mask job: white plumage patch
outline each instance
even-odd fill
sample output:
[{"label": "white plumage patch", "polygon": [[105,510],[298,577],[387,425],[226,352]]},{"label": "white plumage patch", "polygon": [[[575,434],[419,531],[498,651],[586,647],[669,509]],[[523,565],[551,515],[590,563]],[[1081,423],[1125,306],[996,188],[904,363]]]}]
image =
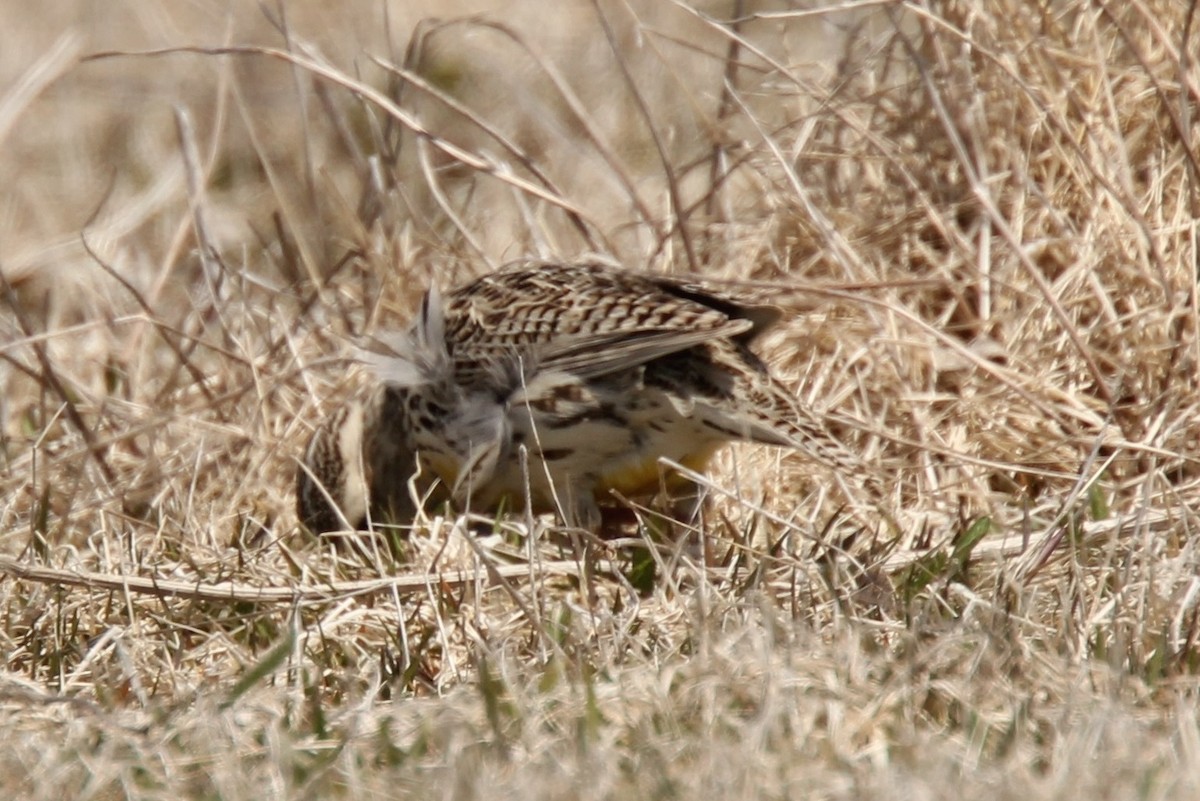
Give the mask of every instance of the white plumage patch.
[{"label": "white plumage patch", "polygon": [[445,337],[445,312],[439,289],[435,285],[427,291],[422,301],[420,313],[408,332],[394,332],[376,337],[372,343],[383,350],[358,348],[358,357],[384,383],[390,386],[413,389],[453,381],[453,366]]}]

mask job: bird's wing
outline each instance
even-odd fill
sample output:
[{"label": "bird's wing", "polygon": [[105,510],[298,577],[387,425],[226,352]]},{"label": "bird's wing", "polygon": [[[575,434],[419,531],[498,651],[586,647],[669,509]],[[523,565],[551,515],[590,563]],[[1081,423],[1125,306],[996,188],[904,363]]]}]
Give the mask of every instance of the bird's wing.
[{"label": "bird's wing", "polygon": [[638,367],[656,359],[716,340],[733,338],[749,330],[752,324],[749,320],[727,320],[720,325],[703,328],[631,330],[591,333],[561,337],[531,346],[531,363],[537,370],[566,372],[584,379],[588,379]]}]

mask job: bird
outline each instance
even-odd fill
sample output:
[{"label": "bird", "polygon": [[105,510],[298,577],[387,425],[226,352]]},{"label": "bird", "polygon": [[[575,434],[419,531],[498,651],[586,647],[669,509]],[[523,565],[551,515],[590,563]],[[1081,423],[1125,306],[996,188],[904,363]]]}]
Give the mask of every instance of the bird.
[{"label": "bird", "polygon": [[421,501],[448,501],[463,511],[527,510],[558,515],[566,525],[596,532],[618,499],[651,498],[664,487],[687,485],[663,466],[671,462],[699,472],[722,445],[742,441],[795,449],[836,470],[863,473],[862,461],[831,433],[822,416],[800,402],[750,347],[781,320],[780,307],[738,297],[736,287],[696,278],[632,271],[597,261],[532,263],[484,275],[443,295],[436,284],[427,291],[409,328],[376,337],[358,353],[375,378],[370,390],[337,408],[313,433],[297,468],[297,515],[316,534],[364,528],[368,522],[411,523]]}]

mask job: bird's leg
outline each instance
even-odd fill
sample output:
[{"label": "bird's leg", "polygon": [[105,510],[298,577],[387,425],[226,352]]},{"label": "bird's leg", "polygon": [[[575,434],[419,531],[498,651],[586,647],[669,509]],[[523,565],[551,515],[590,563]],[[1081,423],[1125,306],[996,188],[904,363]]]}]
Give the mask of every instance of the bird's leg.
[{"label": "bird's leg", "polygon": [[600,508],[601,522],[597,533],[602,540],[609,540],[628,535],[628,529],[638,523],[639,519],[635,511],[627,506],[606,506]]},{"label": "bird's leg", "polygon": [[571,530],[571,538],[574,550],[583,567],[582,584],[590,607],[594,607],[598,599],[594,583],[596,552],[595,541],[603,526],[603,515],[595,499],[595,489],[591,484],[574,483],[566,488],[567,496],[565,500],[564,521]]},{"label": "bird's leg", "polygon": [[706,513],[711,506],[710,497],[703,486],[691,480],[676,477],[677,485],[670,491],[665,494],[663,507],[669,516],[672,539],[678,547],[685,549],[695,557],[700,557],[705,565],[715,564],[714,543],[707,533],[705,524]]}]

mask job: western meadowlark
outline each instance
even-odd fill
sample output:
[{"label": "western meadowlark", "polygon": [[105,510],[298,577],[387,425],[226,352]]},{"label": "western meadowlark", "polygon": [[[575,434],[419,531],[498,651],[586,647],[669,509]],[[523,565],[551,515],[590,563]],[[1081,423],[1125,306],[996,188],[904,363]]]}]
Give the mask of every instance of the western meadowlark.
[{"label": "western meadowlark", "polygon": [[601,523],[600,509],[617,494],[631,499],[656,494],[664,483],[662,459],[700,470],[717,448],[734,439],[797,448],[827,465],[843,469],[860,464],[828,431],[821,418],[797,403],[749,346],[782,315],[776,307],[741,302],[722,289],[681,278],[634,273],[595,264],[543,264],[487,275],[442,297],[436,286],[425,295],[417,318],[406,333],[379,339],[363,356],[379,380],[368,396],[343,406],[314,433],[297,474],[299,519],[316,533],[362,526],[366,517],[407,522],[416,514],[413,496],[424,489],[471,510],[526,508],[559,513],[566,523],[595,530]]}]

